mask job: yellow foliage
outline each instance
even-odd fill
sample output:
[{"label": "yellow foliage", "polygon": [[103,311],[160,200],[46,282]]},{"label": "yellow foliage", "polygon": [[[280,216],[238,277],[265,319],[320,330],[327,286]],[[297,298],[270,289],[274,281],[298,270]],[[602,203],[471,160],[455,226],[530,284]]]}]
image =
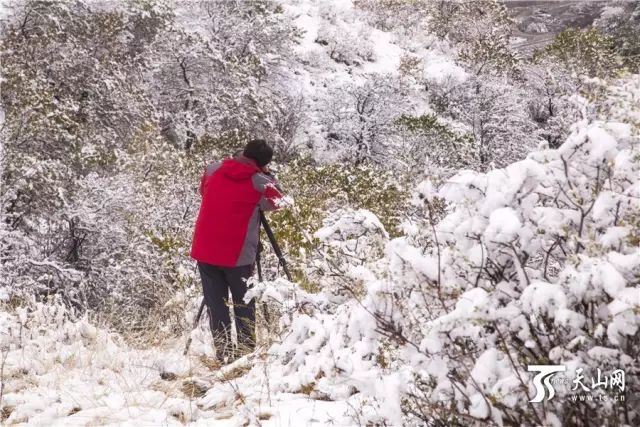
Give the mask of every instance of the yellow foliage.
[{"label": "yellow foliage", "polygon": [[293,268],[293,275],[306,284],[305,288],[312,290],[318,286],[307,282],[301,268],[305,264],[306,255],[319,244],[312,234],[323,226],[323,220],[330,210],[341,208],[366,209],[377,215],[392,238],[400,235],[399,226],[402,214],[406,210],[408,197],[402,181],[386,172],[377,171],[365,165],[315,165],[310,159],[300,158],[287,163],[279,172],[279,180],[286,194],[292,196],[295,201],[295,207],[275,212],[269,216],[275,235]]}]

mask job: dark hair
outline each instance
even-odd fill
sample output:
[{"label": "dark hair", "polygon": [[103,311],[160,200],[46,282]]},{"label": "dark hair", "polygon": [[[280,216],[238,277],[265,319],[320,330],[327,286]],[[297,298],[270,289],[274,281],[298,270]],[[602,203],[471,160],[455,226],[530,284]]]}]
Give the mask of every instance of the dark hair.
[{"label": "dark hair", "polygon": [[273,156],[273,150],[269,144],[265,140],[259,139],[255,139],[248,142],[243,151],[243,155],[248,158],[254,159],[259,167],[263,167],[268,164],[271,160]]}]

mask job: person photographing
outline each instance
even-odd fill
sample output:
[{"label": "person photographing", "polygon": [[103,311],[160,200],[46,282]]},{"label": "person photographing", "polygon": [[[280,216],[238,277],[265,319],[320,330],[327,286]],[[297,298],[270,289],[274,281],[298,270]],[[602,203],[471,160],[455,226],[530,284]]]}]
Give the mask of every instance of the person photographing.
[{"label": "person photographing", "polygon": [[234,356],[231,334],[231,325],[228,296],[231,291],[238,342],[238,350],[251,351],[255,348],[255,302],[245,303],[244,298],[247,291],[247,280],[253,273],[259,243],[260,221],[260,211],[269,211],[277,209],[283,196],[277,181],[269,172],[269,165],[273,156],[273,149],[265,140],[256,139],[248,142],[241,154],[207,166],[200,181],[201,207],[196,221],[192,244],[191,256],[197,263],[202,282],[204,299],[208,312],[218,359],[222,362]]}]

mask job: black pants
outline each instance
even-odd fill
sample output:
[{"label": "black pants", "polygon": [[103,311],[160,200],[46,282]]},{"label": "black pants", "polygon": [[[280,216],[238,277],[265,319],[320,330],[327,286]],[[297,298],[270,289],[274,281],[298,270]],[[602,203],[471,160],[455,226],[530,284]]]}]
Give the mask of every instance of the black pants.
[{"label": "black pants", "polygon": [[236,329],[238,336],[238,350],[250,351],[255,348],[255,335],[254,331],[255,319],[255,306],[252,300],[248,305],[243,299],[247,291],[247,285],[246,280],[252,275],[253,269],[252,265],[233,267],[219,267],[204,263],[198,262],[198,268],[202,279],[204,299],[208,309],[211,329],[217,346],[216,350],[219,358],[232,354],[231,327],[230,312],[228,302],[229,289],[232,295]]}]

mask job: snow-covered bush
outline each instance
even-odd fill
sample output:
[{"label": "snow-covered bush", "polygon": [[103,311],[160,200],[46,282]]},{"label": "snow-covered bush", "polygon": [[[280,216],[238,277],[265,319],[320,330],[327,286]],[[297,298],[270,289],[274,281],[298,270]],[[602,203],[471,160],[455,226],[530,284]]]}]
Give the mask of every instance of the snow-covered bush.
[{"label": "snow-covered bush", "polygon": [[333,295],[345,295],[349,297],[356,295],[364,295],[366,292],[363,286],[364,281],[370,277],[367,273],[367,266],[382,256],[385,244],[388,239],[388,234],[380,220],[372,213],[364,209],[354,210],[340,209],[327,217],[323,222],[323,227],[315,233],[314,237],[320,241],[317,253],[312,254],[308,263],[309,278],[319,284],[324,291],[331,291]]},{"label": "snow-covered bush", "polygon": [[366,19],[375,27],[385,31],[394,31],[402,33],[409,39],[418,40],[424,35],[428,34],[426,18],[428,13],[428,8],[426,8],[426,2],[408,2],[401,0],[355,0],[353,3],[356,8],[366,12],[366,14],[362,19]]},{"label": "snow-covered bush", "polygon": [[397,156],[405,161],[412,172],[418,174],[427,173],[432,176],[445,177],[451,175],[461,168],[472,168],[478,166],[478,154],[472,134],[454,128],[435,114],[426,114],[419,116],[401,116],[396,122],[404,140],[404,148]]},{"label": "snow-covered bush", "polygon": [[632,72],[637,73],[640,69],[640,2],[636,1],[617,1],[608,3],[600,17],[595,24],[599,28],[606,34],[612,37],[614,46],[617,52],[622,58],[624,65]]},{"label": "snow-covered bush", "polygon": [[640,210],[638,180],[640,168],[637,131],[621,123],[577,123],[568,141],[557,150],[536,151],[525,160],[485,174],[464,171],[449,180],[438,193],[421,195],[428,207],[433,197],[442,197],[451,205],[451,212],[434,227],[433,246],[422,256],[407,257],[406,243],[399,241],[391,244],[389,292],[401,310],[386,312],[385,333],[397,341],[403,352],[401,360],[412,369],[415,381],[409,389],[404,411],[410,416],[425,420],[434,417],[444,423],[549,424],[582,424],[584,419],[633,423],[636,385],[627,383],[626,402],[614,403],[615,392],[608,390],[610,404],[592,403],[576,406],[570,398],[571,389],[556,387],[558,397],[542,406],[530,403],[535,393],[527,365],[547,364],[566,365],[568,378],[581,370],[595,378],[597,368],[607,372],[623,368],[629,378],[638,374],[635,362],[640,353],[638,274],[640,270],[637,233]]},{"label": "snow-covered bush", "polygon": [[552,43],[545,47],[544,53],[555,58],[562,63],[564,67],[578,74],[582,74],[604,78],[614,76],[619,73],[623,65],[622,58],[616,50],[614,39],[603,33],[596,27],[584,30],[569,28],[556,35]]},{"label": "snow-covered bush", "polygon": [[528,102],[527,108],[530,120],[537,126],[540,137],[545,140],[550,148],[557,148],[568,136],[570,124],[580,119],[580,103],[573,99],[583,85],[579,78],[557,62],[548,57],[541,56],[524,70],[523,75]]},{"label": "snow-covered bush", "polygon": [[394,425],[401,424],[400,395],[390,396],[396,404],[382,408],[374,401],[366,401],[387,392],[393,394],[400,382],[398,373],[382,376],[378,364],[385,359],[370,307],[371,280],[375,280],[376,258],[369,255],[380,251],[382,245],[387,239],[387,234],[379,220],[367,210],[337,212],[325,220],[325,226],[315,234],[324,244],[322,252],[324,264],[318,259],[315,274],[323,273],[322,286],[317,292],[309,293],[296,284],[282,279],[254,284],[246,298],[257,298],[273,307],[275,313],[279,313],[279,338],[268,351],[270,356],[269,381],[272,391],[304,393],[315,399],[330,400],[344,400],[359,392],[366,397],[353,416],[364,410],[366,420],[391,420]]},{"label": "snow-covered bush", "polygon": [[[304,391],[318,398],[344,399],[353,395],[361,395],[360,422],[420,425],[427,422],[439,425],[541,425],[634,424],[638,422],[638,384],[631,379],[637,377],[640,352],[640,202],[640,141],[637,127],[620,122],[583,120],[574,125],[566,142],[558,148],[533,152],[526,159],[486,173],[461,171],[437,189],[428,182],[419,186],[414,202],[426,212],[406,225],[408,236],[388,241],[385,256],[378,260],[343,257],[331,280],[341,284],[312,295],[291,284],[256,288],[254,295],[268,301],[279,301],[286,315],[282,317],[283,336],[272,349],[280,390]],[[361,217],[357,212],[328,220],[317,236],[338,241],[331,244],[341,250],[355,246],[349,230],[358,229]],[[542,403],[532,402],[537,391],[529,365],[561,365],[566,371],[554,382],[555,394]],[[597,388],[598,371],[606,376],[621,369],[629,379],[624,386]],[[436,210],[445,202],[447,215],[439,222]],[[335,298],[344,289],[360,290],[339,298]],[[589,389],[572,387],[581,379]],[[381,235],[376,246],[388,239]],[[638,106],[625,104],[632,111]]]},{"label": "snow-covered bush", "polygon": [[146,59],[149,65],[146,74],[149,81],[147,95],[156,107],[157,118],[162,120],[164,135],[173,143],[190,149],[201,137],[218,135],[231,131],[260,134],[264,137],[282,137],[283,128],[278,128],[278,123],[289,101],[285,75],[286,61],[291,52],[291,47],[297,36],[297,31],[285,17],[279,4],[265,1],[246,2],[176,2],[170,20],[154,40]]}]

